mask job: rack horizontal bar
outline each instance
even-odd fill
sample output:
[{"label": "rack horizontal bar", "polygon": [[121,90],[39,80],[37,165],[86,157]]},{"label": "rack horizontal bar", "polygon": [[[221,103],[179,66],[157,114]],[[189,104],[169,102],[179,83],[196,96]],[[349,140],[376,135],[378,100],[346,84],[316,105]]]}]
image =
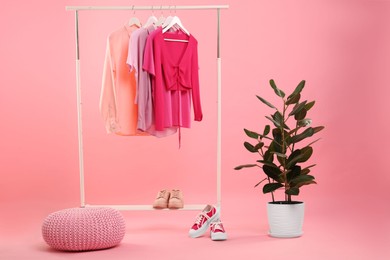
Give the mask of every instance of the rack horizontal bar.
[{"label": "rack horizontal bar", "polygon": [[219,9],[228,9],[230,5],[190,5],[182,6],[178,5],[178,6],[173,5],[157,6],[133,6],[129,5],[131,6],[66,6],[66,10],[68,11],[89,10],[157,10],[155,11],[162,10],[198,10]]},{"label": "rack horizontal bar", "polygon": [[[126,210],[130,211],[135,210],[139,211],[140,210],[148,211],[151,210],[157,210],[153,208],[152,205],[98,205],[86,204],[85,207],[88,208],[107,207],[108,207],[123,211]],[[188,204],[190,205],[186,205],[182,208],[177,210],[202,210],[204,209],[206,205],[204,204]]]}]

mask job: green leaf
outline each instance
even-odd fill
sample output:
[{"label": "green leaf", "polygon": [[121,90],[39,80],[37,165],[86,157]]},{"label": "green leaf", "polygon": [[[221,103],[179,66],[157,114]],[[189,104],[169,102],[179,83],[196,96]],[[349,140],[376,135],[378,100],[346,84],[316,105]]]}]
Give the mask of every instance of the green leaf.
[{"label": "green leaf", "polygon": [[285,94],[282,90],[278,89],[273,79],[271,79],[270,82],[271,87],[273,88],[275,93],[280,97],[284,98]]},{"label": "green leaf", "polygon": [[314,133],[314,129],[310,127],[308,128],[303,132],[302,133],[291,137],[290,142],[290,144],[296,143],[308,137],[311,137]]},{"label": "green leaf", "polygon": [[258,150],[251,144],[247,142],[244,142],[244,145],[247,150],[252,153],[256,153]]},{"label": "green leaf", "polygon": [[315,127],[313,128],[314,132],[313,134],[317,133],[324,129],[326,127],[322,126],[317,126],[319,127]]},{"label": "green leaf", "polygon": [[288,189],[285,191],[286,194],[291,195],[299,195],[299,188],[295,187],[292,187]]},{"label": "green leaf", "polygon": [[277,189],[283,187],[283,184],[279,183],[268,183],[263,186],[263,192],[264,194],[275,191]]},{"label": "green leaf", "polygon": [[234,170],[240,170],[244,168],[249,168],[254,167],[259,165],[256,164],[247,164],[243,165],[240,165],[235,167]]},{"label": "green leaf", "polygon": [[273,161],[273,152],[272,154],[270,149],[265,152],[263,157],[264,161],[266,161],[270,163],[274,162]]},{"label": "green leaf", "polygon": [[291,153],[286,162],[286,167],[287,169],[291,169],[299,160],[302,155],[301,156],[301,151],[300,149],[296,149],[295,151]]},{"label": "green leaf", "polygon": [[314,181],[309,181],[307,182],[303,182],[295,186],[298,188],[305,185],[316,184],[318,184]]},{"label": "green leaf", "polygon": [[295,95],[299,94],[303,89],[305,85],[305,80],[302,80],[297,86],[293,92],[288,98],[290,98]]},{"label": "green leaf", "polygon": [[310,102],[305,105],[305,109],[308,111],[314,106],[315,102],[316,101],[312,101]]},{"label": "green leaf", "polygon": [[263,168],[263,172],[269,177],[274,180],[278,182],[280,178],[279,179],[279,175],[281,174],[281,172],[279,168],[272,167],[267,165],[264,165]]},{"label": "green leaf", "polygon": [[266,125],[263,132],[263,136],[267,136],[269,134],[270,130],[270,125]]},{"label": "green leaf", "polygon": [[270,103],[261,97],[260,96],[256,96],[258,99],[268,106],[274,109],[275,109],[277,108]]},{"label": "green leaf", "polygon": [[301,174],[304,175],[308,175],[306,174],[310,173],[310,168],[314,167],[315,166],[317,165],[315,164],[308,166],[303,169],[302,168]]},{"label": "green leaf", "polygon": [[287,182],[290,183],[290,181],[294,178],[298,176],[302,173],[301,168],[300,166],[293,166],[291,170],[287,172]]},{"label": "green leaf", "polygon": [[295,120],[298,120],[296,121],[304,119],[306,117],[307,111],[305,108],[302,108],[301,110],[294,115]]},{"label": "green leaf", "polygon": [[259,142],[259,143],[254,146],[256,147],[254,147],[256,151],[257,151],[263,147],[264,145],[264,143],[263,142]]},{"label": "green leaf", "polygon": [[276,112],[272,115],[272,119],[273,117],[274,121],[276,121],[278,126],[281,127],[282,127],[289,130],[289,127],[285,124],[284,119],[282,115],[278,110],[277,112]]},{"label": "green leaf", "polygon": [[272,118],[268,116],[264,116],[271,121],[272,122],[273,122],[276,127],[281,128],[283,127],[278,123],[280,122],[278,122]]},{"label": "green leaf", "polygon": [[251,138],[258,139],[259,135],[258,133],[245,129],[244,130],[247,136]]},{"label": "green leaf", "polygon": [[305,147],[301,149],[301,154],[302,156],[300,157],[298,162],[305,162],[310,158],[313,153],[313,148],[309,146]]},{"label": "green leaf", "polygon": [[298,102],[299,102],[301,96],[299,93],[288,97],[287,102],[286,100],[286,105],[289,105],[294,104]]},{"label": "green leaf", "polygon": [[291,186],[295,186],[300,184],[301,183],[310,182],[308,181],[313,181],[314,179],[314,177],[310,175],[300,175],[296,177],[291,180]]},{"label": "green leaf", "polygon": [[289,115],[290,116],[294,115],[300,112],[305,106],[307,101],[303,101],[302,103],[297,103],[292,110]]}]

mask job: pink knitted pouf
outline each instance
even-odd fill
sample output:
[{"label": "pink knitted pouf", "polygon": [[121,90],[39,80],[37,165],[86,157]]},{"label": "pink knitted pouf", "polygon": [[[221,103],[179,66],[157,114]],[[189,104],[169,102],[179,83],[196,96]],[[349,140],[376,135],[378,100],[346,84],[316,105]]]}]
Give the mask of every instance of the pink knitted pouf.
[{"label": "pink knitted pouf", "polygon": [[113,247],[119,244],[125,235],[125,222],[124,218],[120,212],[112,208],[71,208],[51,213],[44,221],[42,227],[42,232],[43,238],[48,245],[57,250],[72,251],[83,251],[103,249]]}]

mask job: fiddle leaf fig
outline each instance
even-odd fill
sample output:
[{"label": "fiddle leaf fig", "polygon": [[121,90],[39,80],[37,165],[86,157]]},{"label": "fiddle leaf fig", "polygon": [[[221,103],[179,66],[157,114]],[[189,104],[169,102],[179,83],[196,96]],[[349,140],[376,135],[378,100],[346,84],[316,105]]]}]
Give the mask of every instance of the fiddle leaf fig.
[{"label": "fiddle leaf fig", "polygon": [[272,124],[266,124],[261,131],[243,130],[248,138],[254,139],[256,143],[244,142],[244,147],[251,153],[257,153],[261,158],[254,164],[246,164],[240,165],[234,168],[236,170],[247,168],[259,167],[264,174],[265,178],[259,182],[256,183],[255,187],[263,184],[263,193],[271,193],[274,202],[274,193],[277,189],[284,188],[284,196],[287,203],[292,202],[291,197],[299,195],[301,187],[312,184],[316,184],[315,177],[311,175],[314,164],[307,166],[301,166],[312,159],[313,149],[312,145],[321,139],[319,138],[312,142],[311,137],[324,129],[324,126],[312,126],[313,120],[308,118],[308,114],[314,105],[315,101],[308,102],[307,100],[299,101],[303,98],[302,91],[305,86],[305,80],[301,81],[290,95],[286,96],[285,92],[278,88],[274,80],[272,78],[269,82],[271,87],[282,105],[278,107],[261,97],[256,95],[259,100],[268,107],[275,110],[273,112],[265,116]]}]

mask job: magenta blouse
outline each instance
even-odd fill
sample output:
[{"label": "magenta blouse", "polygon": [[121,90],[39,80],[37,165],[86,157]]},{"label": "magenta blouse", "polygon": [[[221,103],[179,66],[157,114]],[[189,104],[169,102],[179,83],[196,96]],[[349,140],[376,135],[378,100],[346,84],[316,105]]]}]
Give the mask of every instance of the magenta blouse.
[{"label": "magenta blouse", "polygon": [[[166,127],[176,126],[189,128],[191,125],[191,99],[193,103],[194,115],[194,121],[201,121],[203,117],[200,98],[198,67],[197,41],[192,35],[188,36],[180,31],[162,33],[161,27],[154,32],[154,37],[150,37],[151,42],[147,43],[145,48],[143,68],[154,76],[155,85],[153,90],[155,121],[156,130],[162,130]],[[170,41],[164,39],[188,40],[188,42]]]}]

